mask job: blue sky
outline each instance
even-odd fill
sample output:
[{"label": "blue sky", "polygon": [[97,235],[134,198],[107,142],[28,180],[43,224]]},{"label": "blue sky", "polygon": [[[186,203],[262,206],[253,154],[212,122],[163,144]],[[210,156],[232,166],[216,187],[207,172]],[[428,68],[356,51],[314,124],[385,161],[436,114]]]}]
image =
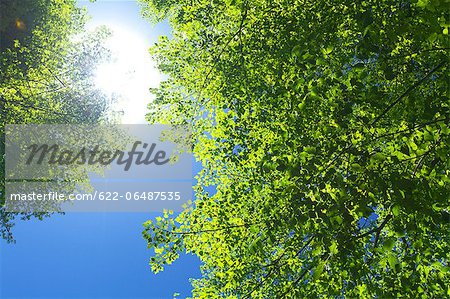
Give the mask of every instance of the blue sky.
[{"label": "blue sky", "polygon": [[[157,213],[71,213],[64,215],[55,215],[42,221],[33,220],[17,222],[13,230],[17,244],[7,244],[2,240],[0,244],[0,298],[144,298],[172,298],[173,292],[181,293],[180,299],[190,295],[190,287],[189,278],[200,276],[198,259],[189,255],[183,256],[174,264],[166,268],[164,272],[155,275],[151,272],[148,264],[152,251],[146,248],[146,243],[141,234],[143,221],[156,217]],[[95,26],[103,24],[114,26],[127,35],[134,36],[129,39],[139,45],[138,53],[146,53],[149,46],[157,41],[157,35],[170,35],[170,27],[165,23],[154,26],[141,19],[138,5],[133,1],[98,1],[94,3],[80,1],[81,5],[87,6],[93,18],[89,26]],[[128,118],[140,122],[144,117],[149,95],[142,93],[142,97],[129,99],[124,105]],[[151,77],[142,77],[153,86],[159,79],[152,70]],[[140,76],[145,70],[134,70]],[[146,91],[148,86],[142,86]],[[138,79],[132,78],[133,83]]]},{"label": "blue sky", "polygon": [[13,228],[17,244],[6,244],[3,240],[0,247],[0,283],[1,289],[0,298],[151,298],[171,298],[174,292],[180,292],[183,299],[190,294],[189,277],[199,277],[198,259],[190,255],[183,256],[175,263],[156,275],[151,272],[148,264],[151,252],[147,249],[145,240],[141,237],[142,223],[155,215],[140,213],[72,213],[64,215],[56,215],[43,221],[33,220],[19,223]]}]

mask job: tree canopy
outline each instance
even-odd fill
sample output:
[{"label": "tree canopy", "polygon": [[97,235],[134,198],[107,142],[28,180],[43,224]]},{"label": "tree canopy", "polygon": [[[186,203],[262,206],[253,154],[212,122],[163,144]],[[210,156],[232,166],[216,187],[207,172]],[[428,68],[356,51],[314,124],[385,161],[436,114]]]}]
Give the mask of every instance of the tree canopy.
[{"label": "tree canopy", "polygon": [[[95,65],[109,58],[109,52],[102,43],[109,35],[107,28],[100,28],[93,32],[88,32],[83,28],[87,18],[85,11],[77,7],[77,1],[73,0],[10,0],[1,2],[0,41],[1,56],[0,65],[0,113],[1,117],[0,130],[0,166],[3,170],[5,166],[4,131],[4,124],[88,124],[108,121],[107,114],[109,99],[95,87],[93,80]],[[9,241],[13,240],[11,229],[15,218],[28,219],[32,217],[41,218],[50,215],[46,213],[9,213],[4,210],[4,178],[0,183],[0,230],[2,237]]]},{"label": "tree canopy", "polygon": [[192,298],[314,298],[318,297],[407,298],[443,298],[449,296],[450,167],[449,34],[448,0],[376,1],[277,1],[255,0],[171,1],[143,0],[143,14],[155,21],[168,18],[173,28],[172,38],[162,37],[152,51],[161,71],[169,76],[154,92],[157,98],[149,106],[148,121],[175,124],[188,124],[192,129],[194,155],[203,167],[197,178],[196,199],[177,216],[166,211],[163,216],[145,223],[144,236],[155,253],[150,263],[154,273],[175,261],[181,253],[193,253],[201,259],[202,278],[193,280]]}]

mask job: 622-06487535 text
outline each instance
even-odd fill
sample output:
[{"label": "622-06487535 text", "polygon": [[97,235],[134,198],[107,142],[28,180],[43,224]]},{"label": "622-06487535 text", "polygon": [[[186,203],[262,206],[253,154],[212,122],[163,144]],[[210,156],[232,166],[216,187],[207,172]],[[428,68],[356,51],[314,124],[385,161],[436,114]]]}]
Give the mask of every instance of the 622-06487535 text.
[{"label": "622-06487535 text", "polygon": [[108,192],[110,191],[102,192],[96,191],[92,193],[76,193],[68,194],[56,192],[40,193],[33,192],[31,193],[14,193],[10,194],[10,200],[13,201],[93,201],[97,200],[104,201],[133,200],[164,201],[177,201],[181,199],[181,195],[179,191],[159,191],[137,192]]}]

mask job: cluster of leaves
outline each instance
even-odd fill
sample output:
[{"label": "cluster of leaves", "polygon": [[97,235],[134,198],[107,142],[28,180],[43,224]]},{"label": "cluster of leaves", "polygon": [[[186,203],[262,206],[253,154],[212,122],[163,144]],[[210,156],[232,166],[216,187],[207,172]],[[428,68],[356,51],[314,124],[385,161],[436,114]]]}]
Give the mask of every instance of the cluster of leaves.
[{"label": "cluster of leaves", "polygon": [[441,298],[450,296],[449,281],[450,166],[449,35],[449,17],[446,0],[418,1],[365,0],[361,1],[276,1],[256,0],[170,1],[144,0],[144,15],[159,19],[168,18],[173,28],[173,39],[162,38],[152,50],[161,70],[170,76],[155,91],[156,100],[149,105],[148,121],[191,125],[194,139],[193,152],[204,167],[197,177],[196,200],[175,218],[169,214],[145,223],[144,236],[155,253],[150,263],[154,272],[160,271],[184,252],[196,254],[202,262],[202,277],[193,281],[193,298],[314,298],[318,297]]},{"label": "cluster of leaves", "polygon": [[154,273],[173,262],[183,252],[194,253],[202,262],[202,277],[193,281],[193,298],[270,298],[367,297],[442,298],[450,296],[449,282],[450,226],[450,175],[449,26],[448,1],[378,1],[373,0],[353,1],[273,1],[259,0],[167,1],[145,0],[144,15],[169,19],[173,28],[173,39],[162,38],[152,50],[161,70],[170,76],[155,91],[156,100],[149,105],[148,121],[191,125],[194,139],[193,152],[204,167],[197,177],[196,200],[175,218],[169,214],[145,223],[144,236],[155,253],[150,262]]},{"label": "cluster of leaves", "polygon": [[173,39],[162,38],[152,50],[161,70],[170,76],[155,91],[156,100],[149,104],[148,121],[191,125],[194,139],[193,152],[204,167],[197,177],[196,200],[175,218],[169,214],[145,223],[144,236],[155,253],[150,262],[154,273],[173,262],[183,252],[194,253],[202,262],[202,277],[193,281],[193,298],[314,298],[318,297],[407,298],[442,298],[450,296],[449,282],[450,228],[450,173],[449,26],[448,1],[393,1],[389,0],[337,1],[273,1],[259,0],[167,1],[145,0],[143,15],[169,19],[173,28]]},{"label": "cluster of leaves", "polygon": [[[104,121],[108,105],[107,97],[94,87],[93,76],[95,65],[109,58],[109,53],[102,43],[109,34],[108,30],[101,28],[92,33],[88,33],[83,29],[87,19],[85,11],[77,7],[77,1],[73,0],[13,0],[1,2],[2,17],[0,24],[1,48],[0,73],[0,113],[1,117],[0,132],[0,167],[4,170],[4,124],[61,124],[94,123]],[[4,203],[4,179],[0,183],[0,232],[7,241],[13,241],[11,230],[15,218],[28,219],[34,217],[41,218],[49,215],[44,213],[32,213],[19,215],[5,212],[2,203]]]}]

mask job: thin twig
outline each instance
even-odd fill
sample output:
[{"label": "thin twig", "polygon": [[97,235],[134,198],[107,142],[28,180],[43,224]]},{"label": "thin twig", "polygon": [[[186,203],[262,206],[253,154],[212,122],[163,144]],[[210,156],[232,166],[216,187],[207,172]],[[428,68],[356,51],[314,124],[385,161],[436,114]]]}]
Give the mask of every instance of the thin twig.
[{"label": "thin twig", "polygon": [[410,93],[417,87],[420,85],[429,78],[432,74],[443,66],[447,62],[443,61],[435,67],[423,77],[415,83],[412,85],[402,94],[393,102],[386,108],[383,111],[379,116],[375,118],[373,122],[369,125],[372,126],[376,123],[384,116],[397,104]]}]

